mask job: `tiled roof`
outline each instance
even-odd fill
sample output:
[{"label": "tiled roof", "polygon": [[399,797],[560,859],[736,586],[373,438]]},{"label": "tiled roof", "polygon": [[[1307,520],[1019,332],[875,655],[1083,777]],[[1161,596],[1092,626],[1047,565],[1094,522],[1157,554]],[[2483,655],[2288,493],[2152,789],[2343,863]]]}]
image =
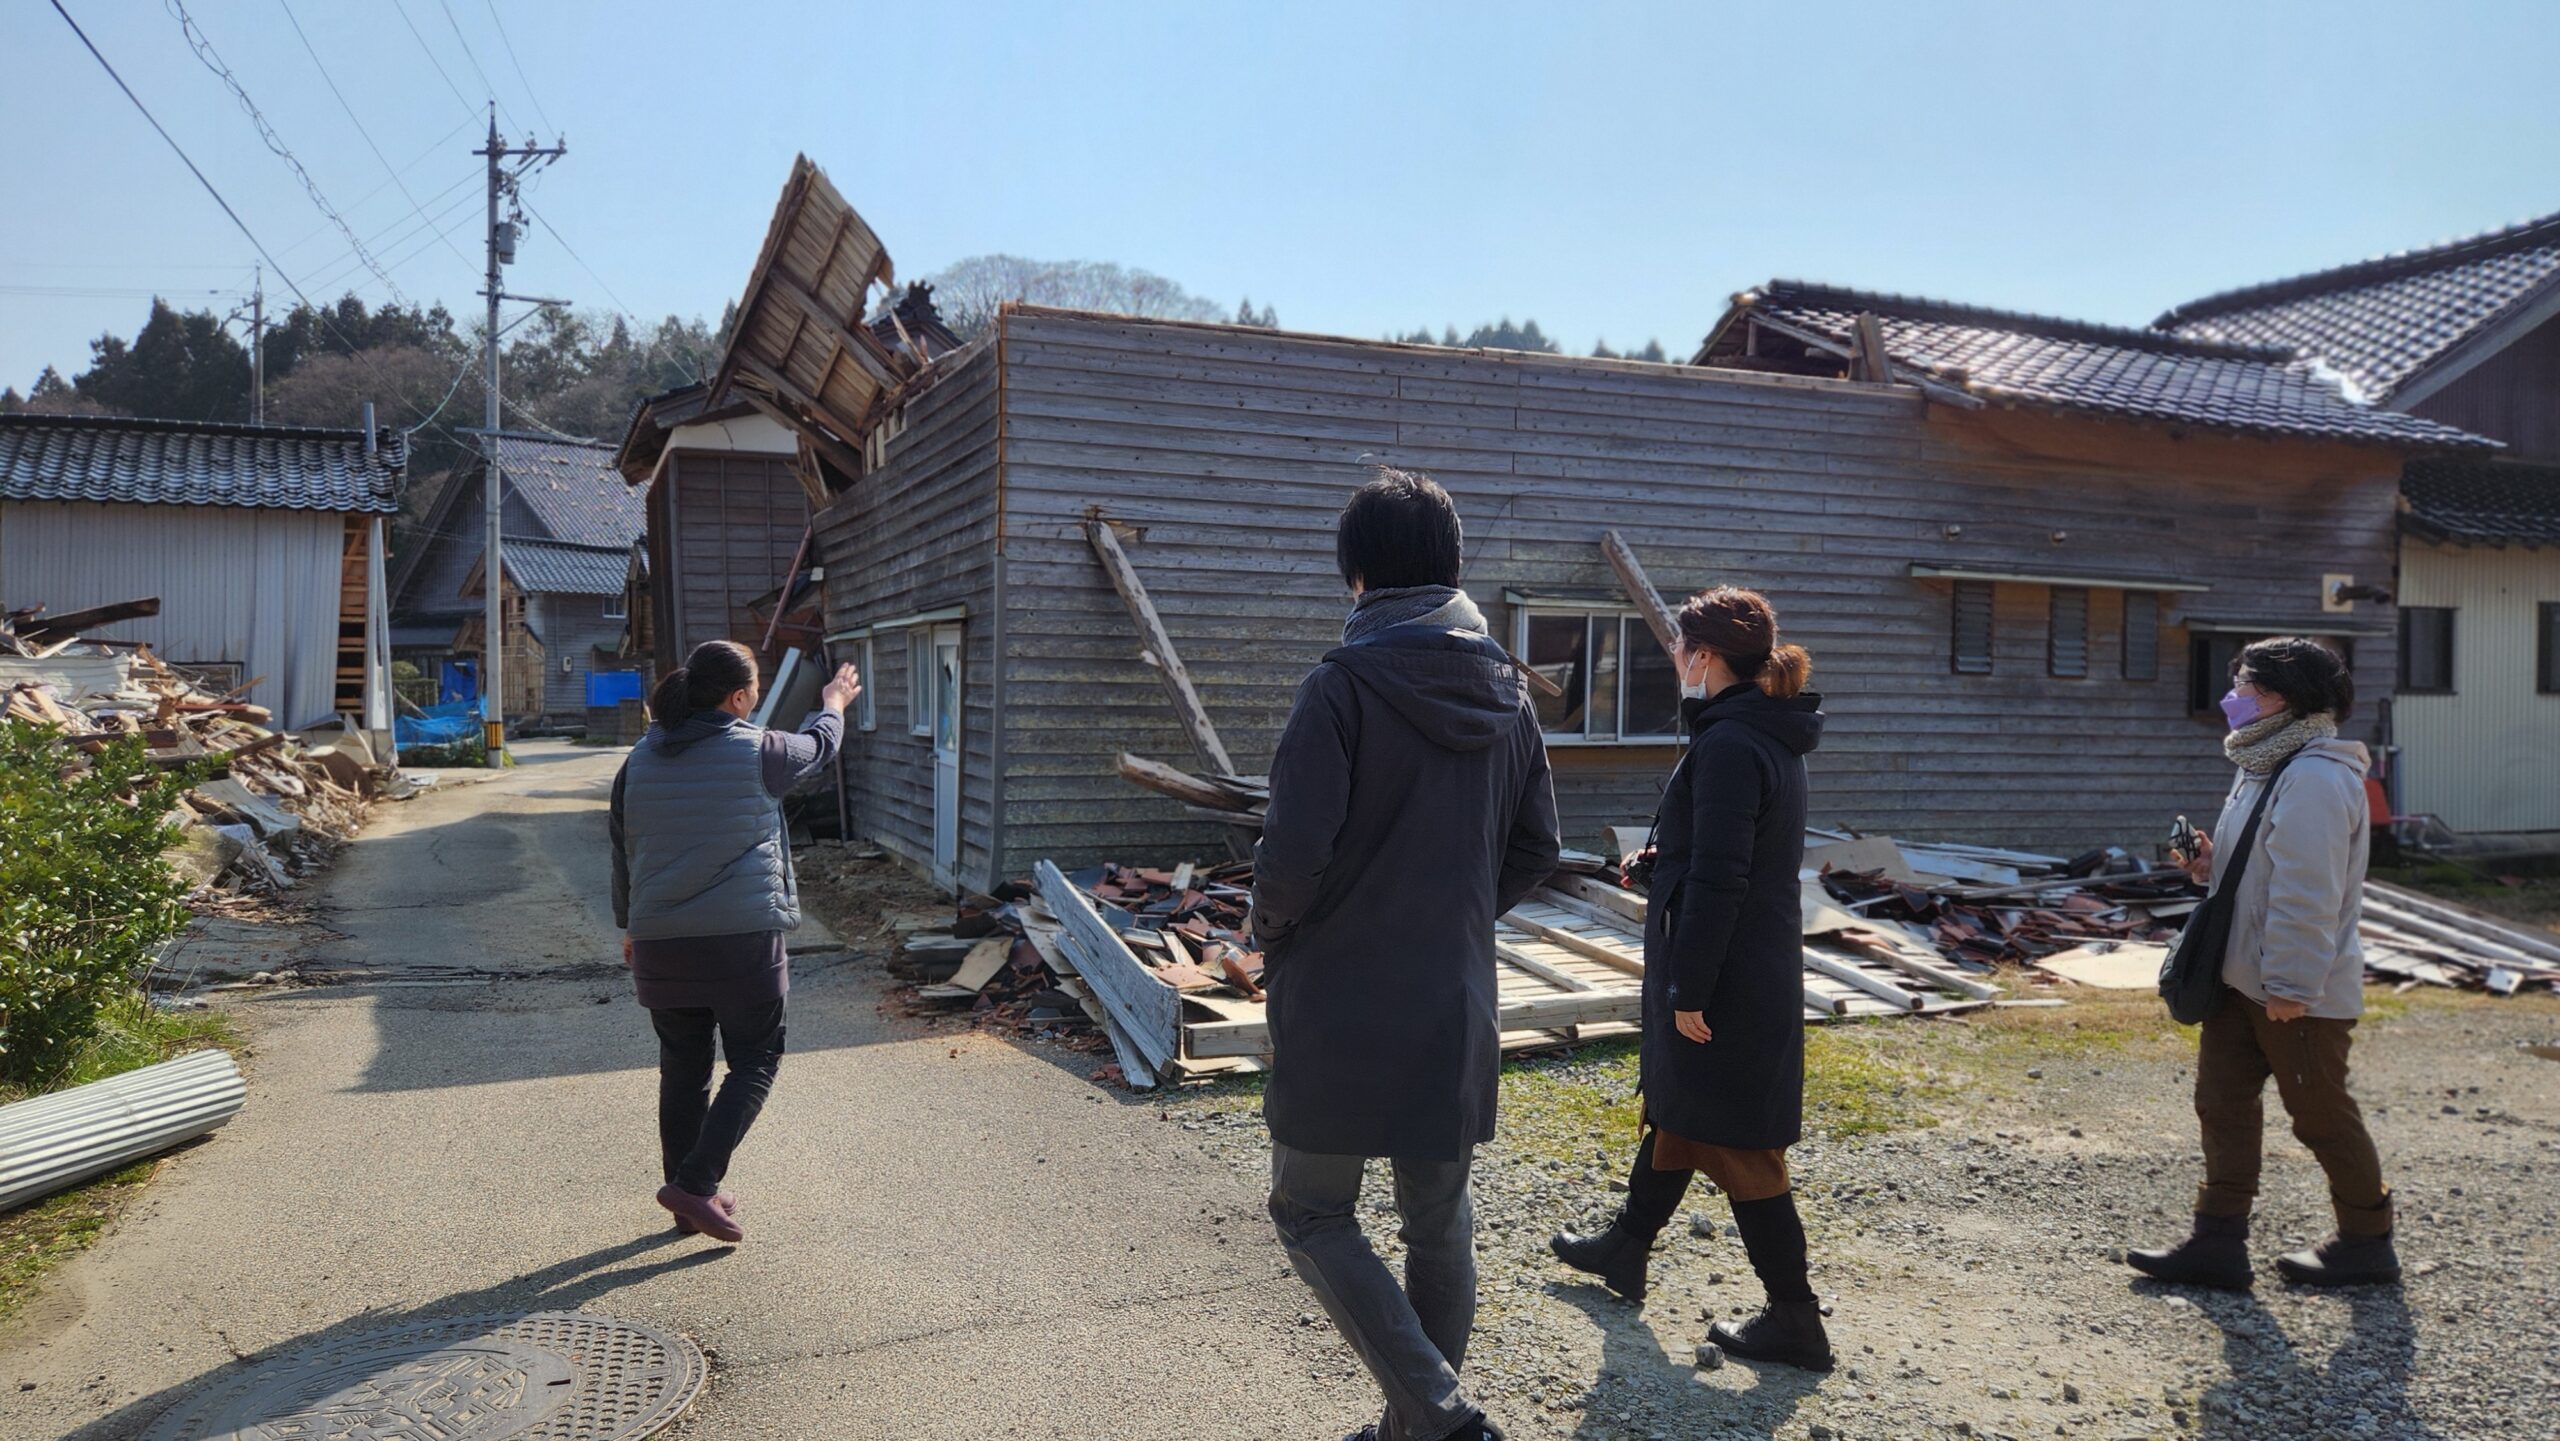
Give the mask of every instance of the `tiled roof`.
[{"label": "tiled roof", "polygon": [[366,455],[362,431],[100,417],[0,414],[0,499],[257,507],[381,513],[397,512],[405,476],[405,439],[395,428],[378,431],[376,454]]},{"label": "tiled roof", "polygon": [[624,549],[644,533],[646,512],[645,493],[628,485],[614,466],[614,445],[572,442],[509,433],[498,436],[499,455],[509,490],[525,499],[550,540],[572,545]]},{"label": "tiled roof", "polygon": [[2378,403],[2389,399],[2403,384],[2479,331],[2560,285],[2560,213],[2474,237],[2218,294],[2171,309],[2153,323],[2159,329],[2197,338],[2281,346],[2320,360],[2344,375],[2362,397]]},{"label": "tiled roof", "polygon": [[502,543],[502,560],[518,586],[528,592],[546,594],[617,595],[624,592],[630,564],[629,550],[565,545],[509,538]]},{"label": "tiled roof", "polygon": [[2560,544],[2560,467],[2501,461],[2433,458],[2413,461],[2404,470],[2402,490],[2406,502],[2405,523],[2412,532],[2432,538],[2472,544]]},{"label": "tiled roof", "polygon": [[2026,404],[2243,432],[2433,448],[2483,449],[2495,444],[2453,427],[2356,403],[2307,363],[2291,361],[2278,351],[1917,298],[1780,280],[1736,298],[1735,310],[1697,359],[1707,365],[1740,346],[1734,315],[1748,313],[1853,350],[1857,315],[1875,314],[1892,363],[1991,401]]}]

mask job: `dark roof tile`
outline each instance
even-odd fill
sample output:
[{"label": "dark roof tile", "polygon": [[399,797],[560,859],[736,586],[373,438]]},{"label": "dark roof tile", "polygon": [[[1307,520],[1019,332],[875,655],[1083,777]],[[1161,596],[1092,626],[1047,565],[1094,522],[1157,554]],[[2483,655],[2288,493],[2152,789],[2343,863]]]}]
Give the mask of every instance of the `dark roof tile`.
[{"label": "dark roof tile", "polygon": [[499,456],[509,490],[526,500],[550,540],[576,546],[625,549],[643,534],[646,518],[645,493],[628,485],[614,465],[615,447],[609,444],[574,442],[508,433],[498,436]]},{"label": "dark roof tile", "polygon": [[[1943,301],[1779,280],[1736,298],[1736,308],[1850,347],[1859,313],[1875,314],[1892,362],[1988,399],[2249,433],[2433,448],[2484,449],[2495,444],[2453,427],[2356,403],[2308,363],[2289,360],[2281,350],[1971,306]],[[1705,364],[1734,342],[1729,324],[1698,358]]]},{"label": "dark roof tile", "polygon": [[0,415],[0,499],[179,505],[210,505],[382,513],[397,512],[405,479],[406,440],[398,430],[383,427],[369,456],[359,430],[26,414]]},{"label": "dark roof tile", "polygon": [[2378,403],[2473,335],[2560,283],[2560,213],[2473,237],[2218,294],[2171,309],[2153,323],[2156,329],[2194,338],[2279,346],[2321,361],[2346,377],[2358,396]]},{"label": "dark roof tile", "polygon": [[2431,538],[2471,544],[2560,544],[2560,467],[2495,460],[2432,458],[2411,461],[2404,471],[2402,489],[2406,502],[2405,523],[2410,532]]}]

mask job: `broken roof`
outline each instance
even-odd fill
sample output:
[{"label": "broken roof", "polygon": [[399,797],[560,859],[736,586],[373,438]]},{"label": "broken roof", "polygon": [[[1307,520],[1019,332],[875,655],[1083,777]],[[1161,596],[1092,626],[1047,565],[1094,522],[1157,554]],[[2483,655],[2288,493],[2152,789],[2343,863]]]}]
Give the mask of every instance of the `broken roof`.
[{"label": "broken roof", "polygon": [[2560,312],[2560,213],[2483,234],[2213,295],[2173,308],[2153,322],[2158,330],[2201,339],[2278,346],[2321,360],[2346,377],[2363,400],[2388,402],[2480,341],[2490,348]]},{"label": "broken roof", "polygon": [[909,350],[884,344],[867,321],[871,285],[893,283],[893,266],[881,241],[814,164],[803,154],[797,157],[738,308],[735,328],[708,396],[712,406],[743,398],[800,433],[823,458],[848,476],[861,474],[860,445],[889,398],[925,364]]},{"label": "broken roof", "polygon": [[2357,403],[2312,365],[2278,350],[1904,296],[1777,279],[1739,296],[1692,362],[1704,366],[1743,360],[1748,319],[1819,352],[1846,359],[1858,352],[1858,317],[1873,315],[1891,365],[1951,398],[2035,406],[2257,434],[2392,445],[2417,449],[2486,449],[2495,443],[2442,424]]},{"label": "broken roof", "polygon": [[246,507],[387,513],[398,511],[406,469],[406,439],[396,428],[379,427],[370,453],[361,430],[80,416],[0,414],[0,499]]},{"label": "broken roof", "polygon": [[2428,538],[2464,544],[2535,546],[2560,543],[2560,467],[2490,459],[2431,458],[2411,461],[2403,472],[2404,524],[2410,532]]}]

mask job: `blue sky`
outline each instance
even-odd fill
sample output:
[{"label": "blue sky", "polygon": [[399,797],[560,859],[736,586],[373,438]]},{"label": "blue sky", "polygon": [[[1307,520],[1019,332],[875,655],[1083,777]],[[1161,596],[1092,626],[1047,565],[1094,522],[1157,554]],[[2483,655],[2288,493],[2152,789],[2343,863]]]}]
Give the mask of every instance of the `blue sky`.
[{"label": "blue sky", "polygon": [[[518,129],[562,130],[571,150],[530,197],[596,276],[536,229],[510,287],[642,314],[715,314],[743,281],[794,152],[807,150],[874,225],[906,277],[988,250],[1139,265],[1230,305],[1247,293],[1293,328],[1355,334],[1531,315],[1568,344],[1694,346],[1732,291],[1780,274],[2134,324],[2181,298],[2560,211],[2560,12],[2534,4],[1869,5],[1231,4],[526,4],[447,0],[188,0],[204,34],[358,234],[416,232],[382,247],[405,291],[468,312],[480,251],[473,107],[491,88]],[[24,387],[45,362],[76,371],[100,329],[133,330],[152,290],[228,309],[254,254],[43,1],[0,10],[0,132],[10,136],[9,205],[0,208],[0,382]],[[62,1],[305,288],[385,298],[159,4],[146,0]],[[452,250],[431,236],[342,111],[286,20],[288,4],[376,143],[432,216],[451,203]]]}]

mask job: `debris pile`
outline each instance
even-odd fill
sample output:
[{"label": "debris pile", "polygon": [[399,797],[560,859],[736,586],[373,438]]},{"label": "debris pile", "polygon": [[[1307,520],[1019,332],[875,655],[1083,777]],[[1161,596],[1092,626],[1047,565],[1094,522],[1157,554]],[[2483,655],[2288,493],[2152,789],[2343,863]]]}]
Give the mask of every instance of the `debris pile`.
[{"label": "debris pile", "polygon": [[[2072,859],[1970,847],[1934,846],[1813,831],[1805,858],[1842,932],[1924,943],[1952,965],[1977,974],[2012,965],[2067,981],[2132,990],[2152,986],[2169,946],[2201,898],[2178,867],[2148,864],[2114,849]],[[2361,933],[2369,979],[2387,984],[2457,986],[2509,996],[2526,987],[2560,988],[2560,944],[2482,913],[2383,883],[2366,884]]]},{"label": "debris pile", "polygon": [[173,865],[203,891],[264,895],[288,889],[297,877],[323,866],[360,825],[373,799],[414,793],[414,785],[377,759],[360,732],[346,731],[319,745],[272,728],[269,712],[242,699],[256,679],[222,692],[209,691],[133,642],[83,640],[81,628],[158,613],[159,601],[148,599],[50,617],[39,607],[0,614],[0,717],[54,730],[68,754],[97,755],[119,740],[140,739],[152,764],[169,770],[199,764],[210,772],[170,818],[183,832],[168,854]]}]

